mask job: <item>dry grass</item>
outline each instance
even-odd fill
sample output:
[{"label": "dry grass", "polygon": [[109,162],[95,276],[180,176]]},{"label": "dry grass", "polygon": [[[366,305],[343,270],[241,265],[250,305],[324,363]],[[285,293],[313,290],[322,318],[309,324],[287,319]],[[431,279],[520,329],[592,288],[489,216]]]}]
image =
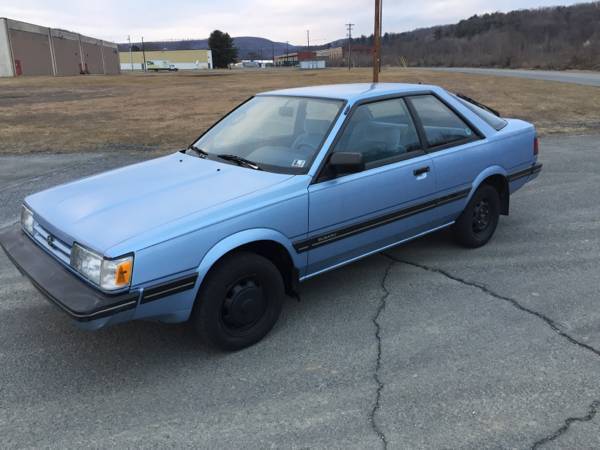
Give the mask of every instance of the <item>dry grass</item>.
[{"label": "dry grass", "polygon": [[[308,71],[284,69],[259,71],[219,71],[199,73],[157,74],[128,74],[120,76],[72,77],[57,78],[37,77],[0,80],[0,153],[49,151],[58,152],[122,149],[126,148],[166,150],[185,146],[224,113],[241,101],[257,92],[279,88],[321,84],[370,81],[371,69]],[[445,73],[413,69],[385,69],[380,81],[438,84],[452,91],[460,91],[494,107],[509,117],[518,117],[535,123],[542,134],[559,133],[591,133],[600,131],[600,88],[534,80],[453,73]]]}]

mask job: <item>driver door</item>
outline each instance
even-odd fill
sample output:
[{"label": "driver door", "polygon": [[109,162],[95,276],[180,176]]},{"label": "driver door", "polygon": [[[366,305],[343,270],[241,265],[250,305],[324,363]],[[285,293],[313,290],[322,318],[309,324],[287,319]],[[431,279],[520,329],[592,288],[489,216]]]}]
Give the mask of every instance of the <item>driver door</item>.
[{"label": "driver door", "polygon": [[329,172],[326,166],[323,176],[309,187],[309,237],[298,246],[299,251],[308,251],[308,265],[306,275],[311,275],[359,257],[420,233],[436,226],[427,211],[419,213],[419,209],[435,196],[435,173],[431,158],[422,150],[417,131],[404,99],[396,98],[362,104],[355,108],[334,145],[333,152],[350,152],[362,154],[365,168],[362,172],[340,175]]}]

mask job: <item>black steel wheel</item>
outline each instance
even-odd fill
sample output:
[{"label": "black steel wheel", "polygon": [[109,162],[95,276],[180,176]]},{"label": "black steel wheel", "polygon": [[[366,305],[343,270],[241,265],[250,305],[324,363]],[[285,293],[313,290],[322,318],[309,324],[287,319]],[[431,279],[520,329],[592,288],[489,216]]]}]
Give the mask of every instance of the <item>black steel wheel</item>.
[{"label": "black steel wheel", "polygon": [[237,350],[251,345],[259,341],[272,329],[280,314],[284,297],[284,284],[280,271],[271,261],[257,254],[246,252],[237,252],[225,257],[214,266],[204,280],[196,301],[192,315],[192,323],[205,342],[214,347],[224,350]]},{"label": "black steel wheel", "polygon": [[490,214],[490,204],[488,199],[483,199],[474,205],[473,211],[472,226],[474,233],[480,233],[486,230],[486,228],[490,225],[491,221]]},{"label": "black steel wheel", "polygon": [[485,245],[492,237],[498,224],[500,212],[500,199],[497,191],[493,186],[486,184],[482,184],[474,194],[464,210],[454,224],[454,235],[457,242],[465,247],[474,248]]}]

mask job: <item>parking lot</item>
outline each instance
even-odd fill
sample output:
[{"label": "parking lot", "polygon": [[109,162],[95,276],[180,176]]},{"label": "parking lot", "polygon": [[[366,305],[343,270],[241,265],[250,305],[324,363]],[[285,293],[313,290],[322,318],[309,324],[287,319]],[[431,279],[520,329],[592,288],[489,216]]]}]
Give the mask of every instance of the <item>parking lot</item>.
[{"label": "parking lot", "polygon": [[[188,325],[130,323],[92,333],[75,328],[69,318],[45,300],[0,253],[0,434],[2,447],[181,447],[267,447],[512,448],[598,448],[600,444],[600,307],[600,201],[600,136],[546,136],[542,141],[543,173],[512,198],[511,216],[502,218],[494,239],[485,247],[470,251],[454,245],[445,231],[369,258],[303,283],[299,302],[290,298],[274,331],[254,347],[229,355],[205,349]],[[0,155],[0,227],[16,222],[21,200],[26,194],[72,179],[139,160],[150,154],[121,152],[79,154]]]}]

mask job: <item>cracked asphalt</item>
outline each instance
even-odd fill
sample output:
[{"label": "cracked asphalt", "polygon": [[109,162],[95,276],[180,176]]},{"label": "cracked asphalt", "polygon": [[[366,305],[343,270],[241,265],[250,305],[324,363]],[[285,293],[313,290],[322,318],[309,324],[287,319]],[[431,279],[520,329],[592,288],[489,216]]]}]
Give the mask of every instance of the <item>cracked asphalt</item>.
[{"label": "cracked asphalt", "polygon": [[[244,351],[228,354],[211,352],[198,342],[189,326],[145,322],[125,324],[93,333],[76,329],[68,318],[42,298],[0,253],[0,446],[5,447],[193,447],[442,448],[600,448],[600,198],[600,136],[564,136],[543,138],[541,153],[544,169],[540,177],[517,193],[511,200],[511,216],[502,218],[494,239],[482,249],[468,250],[453,245],[447,230],[388,251],[303,283],[299,301],[288,299],[279,324],[263,342]],[[16,221],[21,199],[29,192],[143,158],[141,153],[0,156],[0,227]]]}]

